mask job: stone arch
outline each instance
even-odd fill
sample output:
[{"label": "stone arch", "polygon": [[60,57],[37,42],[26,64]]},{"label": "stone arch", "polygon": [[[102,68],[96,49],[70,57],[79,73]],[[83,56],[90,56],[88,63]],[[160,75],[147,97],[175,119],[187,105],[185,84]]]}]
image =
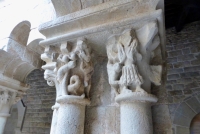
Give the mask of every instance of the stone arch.
[{"label": "stone arch", "polygon": [[32,71],[36,69],[41,68],[43,62],[40,58],[40,55],[43,51],[43,47],[39,46],[39,42],[44,39],[44,36],[36,29],[31,30],[31,25],[29,21],[22,21],[18,23],[16,24],[18,25],[14,25],[14,28],[10,28],[10,29],[6,31],[9,32],[10,31],[9,35],[8,33],[3,36],[7,37],[5,38],[3,43],[4,45],[3,50],[0,50],[1,60],[0,58],[0,63],[4,63],[0,66],[0,73],[7,77],[17,80],[21,82],[24,82],[26,78]]},{"label": "stone arch", "polygon": [[31,25],[29,21],[23,21],[19,23],[14,27],[9,36],[10,39],[12,39],[22,45],[26,46],[29,36],[29,32],[31,31],[30,27],[31,29]]},{"label": "stone arch", "polygon": [[[5,113],[6,111],[6,115],[9,115],[9,109],[11,108],[12,104],[18,102],[23,96],[29,88],[30,86],[26,83],[26,79],[27,77],[33,70],[42,68],[41,67],[43,62],[40,58],[40,54],[43,52],[43,48],[39,46],[39,42],[44,39],[43,38],[37,34],[35,34],[31,31],[30,26],[31,28],[30,22],[26,21],[22,21],[16,25],[15,26],[11,31],[10,34],[3,39],[3,47],[0,46],[0,93],[10,95],[12,99],[8,99],[13,102],[11,103],[7,103],[2,107],[0,109],[0,113]],[[22,122],[17,123],[18,128],[19,132]],[[4,129],[4,125],[3,125],[1,126],[0,127],[0,134]],[[18,108],[17,113],[21,113],[22,108]],[[31,34],[32,32],[34,36],[30,36]],[[18,117],[22,117],[20,116],[18,115]]]},{"label": "stone arch", "polygon": [[189,134],[190,132],[190,125],[192,121],[193,118],[199,113],[200,113],[200,93],[193,95],[185,99],[184,100],[184,101],[180,103],[178,107],[176,108],[174,116],[173,123],[175,134]]}]

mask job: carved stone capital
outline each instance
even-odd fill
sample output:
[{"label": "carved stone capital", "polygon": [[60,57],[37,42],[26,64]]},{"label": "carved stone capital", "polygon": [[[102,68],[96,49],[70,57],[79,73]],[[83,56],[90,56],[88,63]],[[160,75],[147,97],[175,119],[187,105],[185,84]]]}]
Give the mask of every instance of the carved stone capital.
[{"label": "carved stone capital", "polygon": [[9,115],[9,112],[12,105],[18,102],[22,98],[26,91],[29,87],[29,86],[13,79],[9,78],[5,76],[1,76],[0,74],[0,116],[4,116],[3,117],[6,115]]},{"label": "carved stone capital", "polygon": [[[138,94],[139,96],[142,95],[142,97],[149,96],[148,94],[150,91],[151,82],[156,85],[160,85],[162,70],[162,65],[154,65],[150,62],[154,57],[154,50],[158,49],[160,43],[160,39],[158,33],[158,29],[157,22],[153,21],[148,23],[141,27],[137,29],[128,29],[123,32],[119,35],[114,35],[109,38],[106,46],[107,50],[108,59],[107,68],[109,79],[109,83],[117,95],[122,94],[127,95],[127,98],[130,94],[137,93],[134,96]],[[137,96],[138,100],[140,100]],[[154,99],[154,101],[158,99]]]},{"label": "carved stone capital", "polygon": [[57,97],[62,96],[70,95],[73,96],[79,96],[82,98],[89,98],[89,93],[91,85],[91,76],[93,72],[93,67],[91,59],[91,49],[84,39],[78,39],[76,43],[65,42],[60,44],[59,47],[55,46],[48,46],[45,48],[45,52],[41,56],[41,57],[46,63],[47,64],[41,67],[45,70],[44,77],[47,81],[48,85],[53,86],[55,85],[57,89]]}]

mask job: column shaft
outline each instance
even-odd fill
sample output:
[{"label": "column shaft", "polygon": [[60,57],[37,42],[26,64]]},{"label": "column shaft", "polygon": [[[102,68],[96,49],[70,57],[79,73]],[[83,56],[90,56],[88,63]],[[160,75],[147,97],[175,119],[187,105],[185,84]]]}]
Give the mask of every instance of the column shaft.
[{"label": "column shaft", "polygon": [[64,103],[66,104],[60,104],[58,117],[57,121],[56,134],[83,134],[84,132],[84,128],[85,110],[85,106],[77,104],[68,104]]},{"label": "column shaft", "polygon": [[7,119],[7,117],[0,117],[0,134],[3,134],[4,133],[4,129]]},{"label": "column shaft", "polygon": [[51,129],[50,134],[55,134],[57,125],[58,111],[58,109],[54,109],[53,112],[52,121],[51,125]]},{"label": "column shaft", "polygon": [[152,121],[152,117],[150,103],[142,102],[124,102],[120,104],[121,118],[121,134],[153,134]]}]

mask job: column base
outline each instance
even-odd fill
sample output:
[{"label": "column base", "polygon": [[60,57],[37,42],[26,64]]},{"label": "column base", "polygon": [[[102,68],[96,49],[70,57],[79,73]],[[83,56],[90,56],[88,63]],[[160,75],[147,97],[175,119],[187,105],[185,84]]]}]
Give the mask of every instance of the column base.
[{"label": "column base", "polygon": [[151,94],[139,92],[131,92],[129,93],[123,93],[116,96],[115,101],[119,103],[124,102],[133,102],[137,101],[144,102],[150,102],[154,103],[157,102],[158,98],[157,100],[157,97]]}]

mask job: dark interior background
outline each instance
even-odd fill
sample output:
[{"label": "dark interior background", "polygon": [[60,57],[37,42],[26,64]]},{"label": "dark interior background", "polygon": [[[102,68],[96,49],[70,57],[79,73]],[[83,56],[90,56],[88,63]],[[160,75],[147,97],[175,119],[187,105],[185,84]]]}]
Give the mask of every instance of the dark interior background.
[{"label": "dark interior background", "polygon": [[184,25],[192,22],[200,20],[200,0],[165,0],[165,18],[166,28],[176,27],[175,28],[177,32],[180,32],[184,27]]}]

